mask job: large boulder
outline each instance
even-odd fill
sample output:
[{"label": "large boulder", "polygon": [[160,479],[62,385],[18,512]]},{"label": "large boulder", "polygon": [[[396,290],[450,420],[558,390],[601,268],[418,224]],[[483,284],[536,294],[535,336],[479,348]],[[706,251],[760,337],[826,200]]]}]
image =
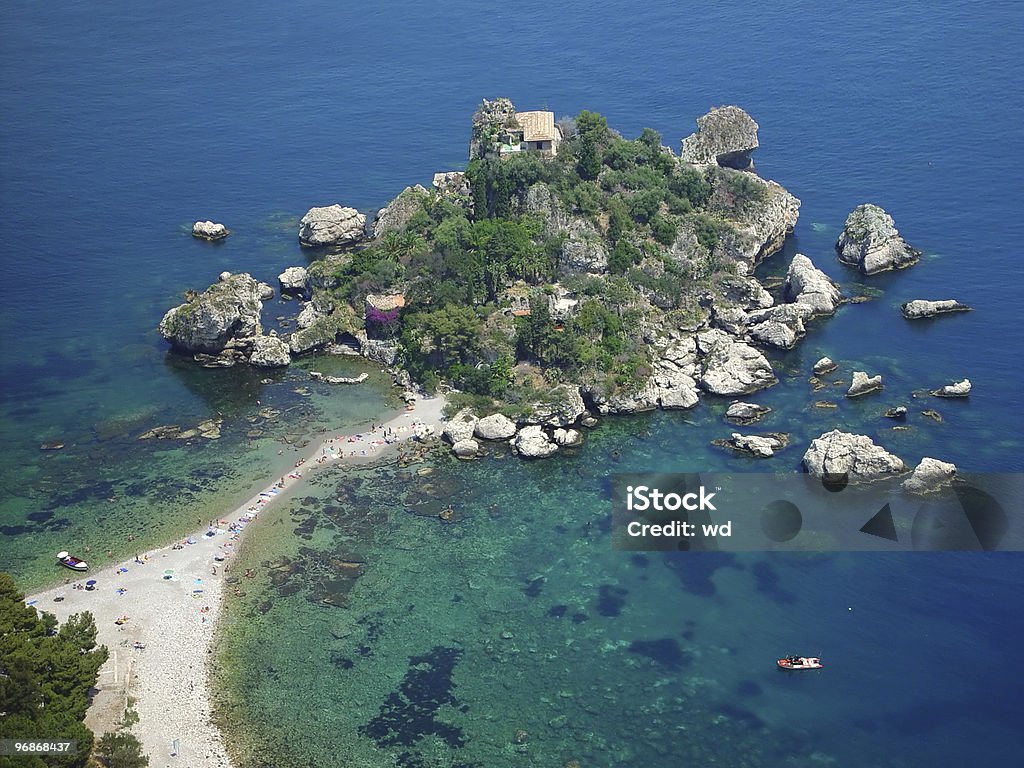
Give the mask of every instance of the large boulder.
[{"label": "large boulder", "polygon": [[474,432],[477,437],[487,440],[506,440],[514,436],[517,430],[516,423],[504,415],[499,413],[495,413],[483,418],[476,422]]},{"label": "large boulder", "polygon": [[901,312],[906,319],[919,319],[933,317],[940,314],[958,312],[970,311],[971,307],[953,299],[932,301],[926,300],[912,300],[901,305]]},{"label": "large boulder", "polygon": [[872,204],[861,204],[850,213],[836,244],[839,261],[869,275],[910,266],[919,260],[920,252],[909,246],[900,235],[891,216],[880,207]]},{"label": "large boulder", "polygon": [[421,210],[429,195],[425,188],[418,184],[414,186],[406,187],[401,193],[377,213],[373,226],[373,237],[378,238],[391,231],[401,232],[405,229],[410,219]]},{"label": "large boulder", "polygon": [[882,378],[880,374],[873,376],[868,376],[867,372],[859,371],[853,372],[851,384],[846,394],[847,397],[852,398],[868,394],[883,389]]},{"label": "large boulder", "polygon": [[513,448],[518,455],[528,458],[542,458],[550,456],[558,450],[557,444],[553,442],[539,425],[529,425],[520,429],[512,441]]},{"label": "large boulder", "polygon": [[911,475],[902,485],[903,489],[911,493],[922,494],[936,491],[952,483],[956,477],[957,469],[954,464],[927,457],[923,457]]},{"label": "large boulder", "polygon": [[191,232],[192,236],[201,239],[212,241],[217,241],[226,238],[230,233],[224,224],[206,220],[204,221],[196,221],[193,225]]},{"label": "large boulder", "polygon": [[473,438],[476,423],[478,422],[478,417],[468,408],[463,408],[450,419],[445,424],[442,430],[442,436],[450,441],[453,445],[459,442],[469,440]]},{"label": "large boulder", "polygon": [[290,354],[289,345],[282,339],[274,335],[259,335],[254,340],[249,362],[255,366],[265,368],[283,367],[290,364]]},{"label": "large boulder", "polygon": [[833,361],[832,359],[826,356],[819,359],[813,366],[813,373],[816,375],[824,375],[833,372],[838,368],[838,364]]},{"label": "large boulder", "polygon": [[454,443],[452,449],[455,455],[460,458],[472,458],[476,456],[479,451],[479,445],[476,440],[469,438]]},{"label": "large boulder", "polygon": [[947,385],[931,392],[934,396],[950,398],[969,397],[972,387],[970,380],[965,378],[964,380]]},{"label": "large boulder", "polygon": [[698,381],[705,391],[719,395],[744,395],[774,385],[777,381],[771,365],[761,352],[746,343],[735,341],[722,331],[712,330],[698,334],[697,345],[702,357],[702,372]]},{"label": "large boulder", "polygon": [[[320,349],[335,343],[340,335],[345,333],[352,334],[357,333],[358,321],[351,310],[346,304],[326,313],[317,315],[307,327],[300,327],[289,336],[289,346],[292,354],[297,355]],[[304,321],[311,318],[307,316]]]},{"label": "large boulder", "polygon": [[556,428],[553,432],[553,439],[556,444],[561,447],[575,446],[582,442],[582,435],[578,430],[569,428],[568,429]]},{"label": "large boulder", "polygon": [[231,342],[250,341],[261,334],[260,314],[262,307],[260,283],[245,272],[224,277],[201,294],[194,295],[186,302],[168,311],[159,324],[159,333],[178,350],[193,353],[218,354]]},{"label": "large boulder", "polygon": [[808,473],[815,477],[837,480],[841,478],[850,483],[871,481],[903,473],[908,469],[902,460],[874,443],[870,437],[843,432],[837,429],[823,434],[812,441],[803,457],[803,463]]},{"label": "large boulder", "polygon": [[814,266],[811,260],[803,254],[796,254],[789,267],[783,288],[784,295],[787,301],[795,302],[810,306],[815,315],[832,315],[841,302],[841,295],[838,286],[823,272]]},{"label": "large boulder", "polygon": [[759,147],[757,135],[758,125],[743,109],[735,106],[725,106],[713,109],[697,120],[698,131],[683,139],[681,147],[681,159],[689,163],[703,165],[712,164],[742,170],[753,167],[751,153]]},{"label": "large boulder", "polygon": [[311,208],[301,219],[299,225],[299,239],[302,246],[317,247],[331,245],[344,245],[363,239],[365,232],[366,217],[355,209],[334,204],[329,206]]},{"label": "large boulder", "polygon": [[310,288],[308,271],[305,267],[297,266],[288,267],[288,268],[278,276],[281,291],[283,296],[295,296],[304,298],[308,297]]}]

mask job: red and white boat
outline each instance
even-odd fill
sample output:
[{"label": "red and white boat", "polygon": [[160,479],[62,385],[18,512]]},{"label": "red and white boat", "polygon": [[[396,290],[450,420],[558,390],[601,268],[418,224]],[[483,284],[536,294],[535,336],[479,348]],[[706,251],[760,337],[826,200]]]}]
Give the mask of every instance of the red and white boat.
[{"label": "red and white boat", "polygon": [[82,559],[69,554],[66,550],[57,554],[57,559],[59,564],[74,571],[83,572],[88,570],[88,564]]},{"label": "red and white boat", "polygon": [[780,669],[789,670],[803,670],[822,669],[824,665],[818,657],[789,656],[777,660],[777,664]]}]

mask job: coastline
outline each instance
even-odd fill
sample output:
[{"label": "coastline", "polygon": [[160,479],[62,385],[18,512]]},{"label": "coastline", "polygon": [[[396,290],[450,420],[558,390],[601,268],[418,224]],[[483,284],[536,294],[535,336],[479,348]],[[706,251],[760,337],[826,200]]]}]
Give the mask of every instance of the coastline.
[{"label": "coastline", "polygon": [[[170,765],[213,768],[231,766],[223,735],[212,721],[209,669],[217,623],[229,582],[242,575],[229,570],[249,524],[258,521],[259,511],[301,485],[317,468],[337,464],[369,464],[397,451],[416,436],[416,425],[426,424],[440,436],[445,398],[440,395],[418,399],[414,410],[402,411],[368,431],[347,435],[329,434],[304,453],[290,474],[272,482],[229,513],[167,546],[52,587],[26,597],[27,604],[56,615],[62,623],[73,613],[91,611],[97,624],[97,643],[107,645],[111,656],[100,671],[95,694],[84,722],[98,735],[117,729],[130,698],[139,721],[130,729],[139,738],[153,768]],[[75,588],[89,580],[96,580],[95,591]],[[384,431],[395,432],[390,442],[383,440]]]}]

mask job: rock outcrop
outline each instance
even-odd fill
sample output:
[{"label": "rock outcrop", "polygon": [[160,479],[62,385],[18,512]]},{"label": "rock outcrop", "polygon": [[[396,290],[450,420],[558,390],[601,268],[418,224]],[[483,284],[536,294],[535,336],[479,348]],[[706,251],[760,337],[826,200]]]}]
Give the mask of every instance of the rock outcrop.
[{"label": "rock outcrop", "polygon": [[373,238],[378,238],[391,231],[399,232],[403,231],[411,218],[421,210],[429,194],[425,188],[418,184],[407,187],[386,206],[377,213],[373,226]]},{"label": "rock outcrop", "polygon": [[775,182],[763,179],[751,173],[723,170],[720,175],[740,174],[747,183],[763,186],[763,200],[742,206],[729,215],[733,220],[731,230],[720,237],[716,252],[733,261],[751,267],[780,250],[787,236],[794,230],[799,214],[801,201]]},{"label": "rock outcrop", "polygon": [[299,225],[299,239],[302,246],[313,247],[349,244],[364,239],[365,233],[366,217],[355,209],[334,204],[329,206],[311,208],[301,219]]},{"label": "rock outcrop", "polygon": [[744,171],[753,167],[751,153],[759,147],[757,135],[758,125],[743,109],[735,106],[725,106],[713,109],[697,120],[698,131],[683,139],[681,147],[681,159],[688,163],[702,165],[712,164]]},{"label": "rock outcrop", "polygon": [[528,458],[542,458],[550,456],[558,450],[557,444],[551,440],[540,425],[529,425],[520,429],[512,441],[513,448],[518,455]]},{"label": "rock outcrop", "polygon": [[866,372],[860,371],[854,371],[851,384],[846,394],[847,397],[852,398],[857,397],[881,390],[883,387],[881,375],[868,376]]},{"label": "rock outcrop", "polygon": [[501,413],[496,413],[480,419],[476,422],[474,430],[476,437],[487,440],[506,440],[511,438],[515,435],[517,430],[516,423]]},{"label": "rock outcrop", "polygon": [[923,494],[936,491],[950,484],[955,480],[957,469],[954,464],[927,457],[924,457],[915,468],[911,476],[902,484],[902,488],[910,493]]},{"label": "rock outcrop", "polygon": [[493,100],[483,99],[473,116],[471,136],[469,147],[469,160],[479,159],[488,155],[493,149],[495,140],[502,129],[518,125],[516,118],[516,110],[512,102],[508,98],[503,97]]},{"label": "rock outcrop", "polygon": [[772,409],[769,407],[751,403],[745,403],[736,401],[730,404],[725,414],[725,418],[737,424],[746,425],[755,423],[763,419]]},{"label": "rock outcrop", "polygon": [[836,244],[839,260],[843,263],[855,268],[868,275],[895,269],[901,269],[912,265],[920,259],[920,252],[910,247],[899,234],[890,215],[880,207],[872,204],[862,204],[850,213]]},{"label": "rock outcrop", "polygon": [[232,342],[249,342],[261,334],[260,314],[262,309],[260,283],[246,273],[233,274],[215,283],[202,293],[194,296],[188,301],[168,311],[159,324],[159,333],[178,350],[192,353],[219,354]]},{"label": "rock outcrop", "polygon": [[476,424],[479,419],[470,409],[464,408],[457,413],[450,419],[445,424],[442,430],[442,436],[447,439],[453,444],[473,438]]},{"label": "rock outcrop", "polygon": [[901,405],[892,407],[886,410],[884,414],[884,417],[896,420],[901,420],[907,417],[908,410],[906,406]]},{"label": "rock outcrop", "polygon": [[814,266],[811,260],[806,255],[796,254],[789,267],[783,288],[785,300],[811,306],[814,315],[832,315],[841,302],[840,288],[826,274]]},{"label": "rock outcrop", "polygon": [[532,214],[541,219],[545,236],[563,238],[558,263],[559,271],[565,275],[584,273],[601,273],[607,269],[609,254],[605,238],[589,218],[568,212],[545,183],[536,183],[528,189],[522,207],[524,212]]},{"label": "rock outcrop", "polygon": [[874,443],[870,437],[832,430],[813,440],[803,457],[803,463],[808,473],[815,477],[836,480],[844,479],[850,483],[873,481],[905,472],[907,468],[902,460]]},{"label": "rock outcrop", "polygon": [[756,341],[781,349],[791,349],[806,333],[805,322],[813,316],[814,312],[812,306],[802,303],[782,304],[770,308],[749,313],[745,321],[751,324],[748,330],[750,337]]},{"label": "rock outcrop", "polygon": [[308,270],[304,267],[298,266],[293,266],[288,268],[278,276],[278,279],[281,290],[282,296],[293,296],[303,298],[308,298],[310,294],[310,286]]},{"label": "rock outcrop", "polygon": [[703,358],[699,383],[704,390],[713,394],[734,396],[748,394],[773,385],[777,382],[771,365],[761,352],[746,343],[735,341],[722,331],[712,330],[697,334],[697,347]]},{"label": "rock outcrop", "polygon": [[210,241],[217,241],[225,238],[231,233],[224,224],[207,221],[197,221],[193,224],[191,232],[193,237]]},{"label": "rock outcrop", "polygon": [[535,402],[530,405],[530,414],[521,423],[537,424],[553,427],[565,427],[576,423],[586,410],[579,387],[574,385],[564,384],[555,387],[547,393],[543,400]]},{"label": "rock outcrop", "polygon": [[466,195],[470,194],[470,187],[468,181],[464,172],[458,171],[451,171],[447,172],[438,172],[433,175],[432,184],[433,188],[441,195]]},{"label": "rock outcrop", "polygon": [[826,356],[818,360],[813,367],[813,373],[816,375],[823,375],[836,370],[838,366],[832,359]]},{"label": "rock outcrop", "polygon": [[970,380],[965,378],[964,380],[947,385],[931,392],[934,396],[950,398],[964,397],[968,397],[971,391],[972,387]]},{"label": "rock outcrop", "polygon": [[249,361],[252,365],[263,368],[283,367],[290,364],[290,353],[288,344],[282,339],[274,335],[259,335],[254,340]]},{"label": "rock outcrop", "polygon": [[912,300],[901,305],[901,312],[906,319],[916,319],[929,318],[941,314],[958,312],[971,311],[972,307],[954,300],[950,299],[933,301],[925,300]]}]

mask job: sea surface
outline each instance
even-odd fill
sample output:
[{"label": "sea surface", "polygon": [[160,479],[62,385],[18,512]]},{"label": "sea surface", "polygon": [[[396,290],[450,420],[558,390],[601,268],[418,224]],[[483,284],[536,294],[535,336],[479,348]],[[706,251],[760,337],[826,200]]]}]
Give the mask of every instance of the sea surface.
[{"label": "sea surface", "polygon": [[[971,471],[1021,472],[1024,425],[1020,407],[1023,125],[1024,7],[1011,3],[705,3],[375,3],[126,3],[15,4],[0,19],[0,254],[6,286],[0,308],[0,564],[29,588],[56,580],[52,553],[71,547],[99,566],[171,538],[239,503],[324,431],[368,424],[391,405],[382,374],[362,387],[334,388],[309,381],[308,370],[354,373],[367,366],[347,360],[310,360],[278,373],[201,370],[169,354],[154,327],[187,288],[205,288],[225,269],[267,279],[312,257],[297,246],[296,221],[311,206],[341,202],[371,213],[406,186],[465,165],[470,115],[482,97],[509,96],[521,109],[597,110],[627,137],[653,126],[673,148],[712,105],[739,104],[761,124],[757,168],[802,199],[800,222],[785,249],[759,270],[764,277],[781,276],[794,252],[804,252],[852,293],[872,297],[814,325],[797,351],[773,357],[782,383],[753,398],[775,409],[760,428],[792,433],[793,445],[756,466],[710,445],[733,430],[721,417],[727,402],[710,400],[692,411],[606,420],[574,454],[526,465],[502,454],[464,465],[440,454],[424,464],[331,472],[303,489],[254,528],[246,557],[257,574],[229,606],[219,645],[220,717],[245,765],[409,766],[879,766],[1009,765],[1019,759],[1024,711],[1018,691],[1022,560],[1017,554],[645,555],[613,551],[608,531],[610,475],[623,471],[796,470],[808,440],[836,426],[868,434],[910,463],[930,455]],[[837,264],[832,246],[848,211],[867,201],[883,205],[924,259],[908,271],[865,279]],[[881,396],[846,402],[839,389],[810,392],[808,370],[822,354],[885,378]],[[910,325],[898,315],[900,302],[953,297],[976,307],[971,313]],[[220,418],[220,439],[139,440],[155,425],[192,425]],[[825,673],[790,677],[774,670],[774,659],[787,652],[822,654]],[[975,387],[966,401],[919,400],[912,394],[967,376]],[[220,245],[190,238],[193,220],[223,221],[234,233]],[[910,406],[909,431],[894,431],[880,412],[900,402]],[[275,299],[263,311],[267,326],[296,309]],[[450,525],[435,516],[450,501],[458,513]]]}]

